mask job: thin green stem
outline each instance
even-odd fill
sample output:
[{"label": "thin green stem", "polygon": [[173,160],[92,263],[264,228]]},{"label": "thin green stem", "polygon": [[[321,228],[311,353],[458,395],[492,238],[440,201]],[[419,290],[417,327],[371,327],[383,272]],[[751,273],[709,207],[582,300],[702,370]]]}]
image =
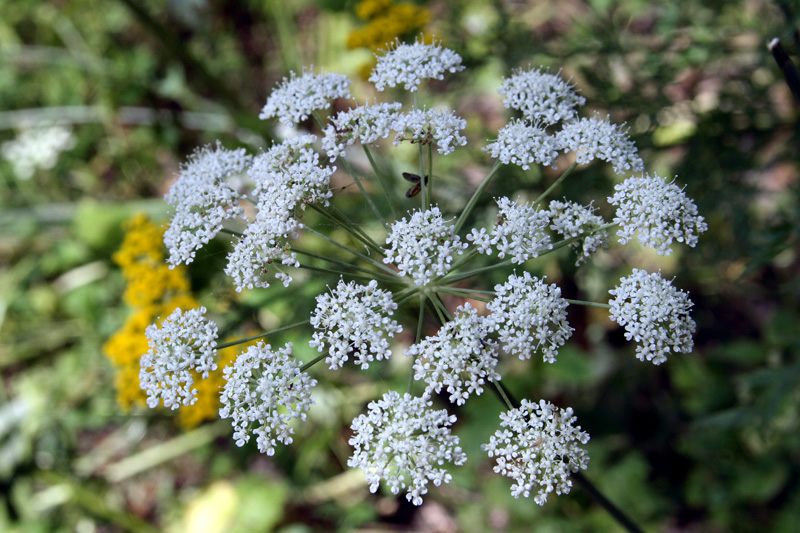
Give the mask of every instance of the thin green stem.
[{"label": "thin green stem", "polygon": [[327,352],[324,352],[309,362],[305,364],[300,367],[299,372],[304,372],[322,360],[327,356]]},{"label": "thin green stem", "polygon": [[370,257],[359,252],[313,229],[306,226],[304,229],[314,234],[336,246],[372,264],[378,268],[390,274],[391,276],[396,277],[396,272],[383,264],[375,260]]},{"label": "thin green stem", "polygon": [[513,402],[504,385],[498,381],[491,381],[492,385],[495,392],[498,397],[506,406],[510,410],[515,408],[515,402]]},{"label": "thin green stem", "polygon": [[221,233],[225,233],[236,237],[240,239],[244,236],[244,234],[233,230],[228,229],[223,227],[220,230]]},{"label": "thin green stem", "polygon": [[555,182],[536,199],[533,203],[533,205],[538,204],[541,200],[545,198],[559,185],[574,171],[578,164],[577,162],[574,162]]},{"label": "thin green stem", "polygon": [[607,309],[611,309],[611,306],[608,304],[597,302],[585,301],[581,300],[565,299],[569,304],[576,305],[581,305],[589,307],[593,307]]},{"label": "thin green stem", "polygon": [[491,301],[493,299],[473,294],[478,291],[475,291],[467,289],[460,289],[452,287],[437,287],[437,293],[451,294],[452,295],[461,296],[480,301],[487,302]]},{"label": "thin green stem", "polygon": [[[432,190],[433,176],[433,157],[432,144],[428,144],[428,157],[427,190],[429,199],[432,204],[433,202]],[[423,177],[423,187],[427,186],[426,185]]]},{"label": "thin green stem", "polygon": [[336,213],[336,217],[325,209],[310,203],[309,206],[337,226],[340,227],[349,233],[355,238],[363,243],[369,248],[382,254],[382,249],[365,233],[342,213],[331,205],[328,207]]},{"label": "thin green stem", "polygon": [[455,282],[475,276],[479,274],[503,267],[512,264],[512,260],[508,259],[498,263],[458,274],[450,275],[446,276],[437,282],[441,284],[451,284]]},{"label": "thin green stem", "polygon": [[364,197],[372,211],[381,222],[384,227],[388,230],[388,223],[380,212],[369,194],[368,194],[355,171],[347,160],[343,158],[339,158],[345,168],[352,178]]},{"label": "thin green stem", "polygon": [[333,274],[340,277],[345,277],[362,280],[370,281],[376,278],[375,277],[374,274],[367,275],[350,272],[343,271],[321,267],[306,265],[301,264],[298,268],[311,271],[325,273]]},{"label": "thin green stem", "polygon": [[[418,320],[415,343],[419,343],[422,337],[424,320],[425,300],[425,296],[420,293],[419,296],[419,309]],[[415,354],[411,367],[407,391],[410,395],[412,393],[414,378],[414,364],[417,357]]]},{"label": "thin green stem", "polygon": [[461,214],[460,214],[455,226],[455,233],[458,234],[474,208],[478,200],[486,188],[501,166],[501,162],[498,160],[473,194]]},{"label": "thin green stem", "polygon": [[393,218],[397,218],[396,198],[390,187],[390,183],[387,179],[387,176],[379,169],[375,160],[368,146],[362,144],[362,147],[368,159],[373,170],[377,177],[386,197],[391,210]]},{"label": "thin green stem", "polygon": [[[401,283],[396,277],[389,277],[382,273],[371,270],[348,263],[303,250],[292,248],[290,250],[308,257],[315,258],[338,265],[347,269],[360,271],[366,275],[381,279],[383,281],[391,283]],[[348,271],[343,271],[344,275],[350,275]]]},{"label": "thin green stem", "polygon": [[254,340],[263,338],[291,329],[310,324],[309,319],[304,321],[292,324],[263,333],[225,343],[219,344],[215,347],[218,350],[244,343]]}]

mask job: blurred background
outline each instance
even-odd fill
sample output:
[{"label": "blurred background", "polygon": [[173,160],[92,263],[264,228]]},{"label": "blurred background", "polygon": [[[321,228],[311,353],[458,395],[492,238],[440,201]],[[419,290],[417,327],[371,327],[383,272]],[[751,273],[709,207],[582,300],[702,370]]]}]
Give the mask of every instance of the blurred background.
[{"label": "blurred background", "polygon": [[[500,406],[489,393],[466,403],[456,429],[470,459],[448,486],[432,490],[420,509],[388,493],[370,494],[362,474],[347,469],[349,421],[370,401],[406,379],[405,369],[318,371],[318,403],[290,446],[281,446],[274,457],[259,455],[254,445],[236,448],[227,422],[214,420],[214,397],[190,413],[148,410],[135,383],[144,326],[182,301],[205,305],[224,318],[221,330],[238,337],[306,317],[329,278],[237,295],[222,275],[226,246],[212,242],[189,268],[164,273],[160,231],[169,216],[163,196],[188,153],[213,141],[258,151],[287,133],[256,117],[274,84],[306,64],[349,75],[359,102],[374,95],[365,82],[375,49],[388,40],[434,35],[463,57],[466,71],[429,86],[430,101],[446,102],[468,121],[469,146],[436,162],[451,211],[462,205],[492,162],[479,149],[509,118],[496,89],[515,68],[540,65],[571,79],[587,100],[584,116],[595,111],[627,124],[649,171],[677,177],[710,225],[696,249],[683,247],[664,258],[634,246],[614,246],[577,270],[570,254],[554,254],[531,268],[561,286],[565,297],[600,301],[631,266],[657,270],[691,295],[698,327],[694,352],[657,367],[637,361],[619,329],[599,312],[572,312],[576,334],[553,366],[534,361],[505,363],[503,377],[517,397],[543,398],[575,409],[580,425],[592,435],[588,478],[647,532],[796,531],[800,520],[800,292],[797,106],[765,44],[777,36],[796,61],[800,50],[798,1],[493,0],[407,1],[379,0],[216,0],[13,0],[0,5],[0,530],[21,532],[228,531],[502,531],[577,532],[622,530],[579,486],[543,506],[510,497],[508,481],[495,475],[479,447],[494,431]],[[588,165],[569,178],[556,197],[591,201],[608,217],[607,197],[618,179],[607,166]],[[539,193],[554,174],[506,168],[488,195]],[[294,341],[305,361],[312,353],[303,340],[287,335],[273,342]],[[360,209],[357,195],[341,194],[342,203]],[[400,157],[384,165],[414,164]]]}]

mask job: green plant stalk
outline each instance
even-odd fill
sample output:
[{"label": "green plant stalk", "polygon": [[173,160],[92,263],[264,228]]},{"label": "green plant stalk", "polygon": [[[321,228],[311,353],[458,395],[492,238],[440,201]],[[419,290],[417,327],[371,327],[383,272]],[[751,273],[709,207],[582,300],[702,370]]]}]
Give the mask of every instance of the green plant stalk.
[{"label": "green plant stalk", "polygon": [[387,176],[379,169],[370,149],[367,145],[362,144],[362,147],[379,182],[392,212],[392,217],[396,219],[397,217],[396,196],[391,192],[390,184],[387,180]]},{"label": "green plant stalk", "polygon": [[233,341],[216,345],[216,349],[218,350],[248,342],[254,340],[263,338],[295,328],[309,324],[311,320],[307,320],[281,327],[267,332],[258,334]]},{"label": "green plant stalk", "polygon": [[331,205],[329,206],[336,214],[336,216],[324,209],[313,204],[309,204],[309,206],[337,226],[345,230],[355,238],[363,243],[369,248],[383,255],[382,250],[372,239],[340,211]]},{"label": "green plant stalk", "polygon": [[589,307],[593,307],[607,309],[611,309],[611,306],[608,304],[597,302],[585,301],[581,300],[565,299],[569,304],[574,305],[580,305]]},{"label": "green plant stalk", "polygon": [[[390,277],[380,272],[378,272],[345,262],[334,259],[310,252],[294,248],[290,248],[291,251],[310,257],[326,261],[348,269],[356,270],[365,274],[363,275],[379,278],[383,281],[389,283],[402,283],[395,277]],[[350,275],[345,270],[344,274]]]},{"label": "green plant stalk", "polygon": [[[426,297],[421,293],[419,295],[419,305],[418,320],[415,343],[419,343],[423,335],[423,331],[425,304]],[[416,362],[417,356],[415,355],[412,362],[407,390],[410,395],[413,389],[415,371],[414,368],[414,363]]]},{"label": "green plant stalk", "polygon": [[385,272],[389,273],[391,276],[396,277],[397,275],[395,271],[376,261],[370,257],[354,250],[351,248],[309,227],[304,226],[304,229],[312,233],[338,247],[374,265]]},{"label": "green plant stalk", "polygon": [[573,162],[557,180],[536,199],[532,204],[535,205],[545,198],[559,185],[574,171],[578,164],[577,162]]},{"label": "green plant stalk", "polygon": [[478,200],[492,179],[501,167],[501,163],[498,159],[494,165],[482,182],[473,194],[461,214],[460,214],[456,223],[454,232],[458,234],[474,208]]}]

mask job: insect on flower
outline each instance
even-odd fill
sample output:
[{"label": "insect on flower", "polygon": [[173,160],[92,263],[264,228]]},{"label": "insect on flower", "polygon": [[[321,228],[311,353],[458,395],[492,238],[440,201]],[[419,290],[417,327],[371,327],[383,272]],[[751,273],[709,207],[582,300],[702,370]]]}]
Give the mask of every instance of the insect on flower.
[{"label": "insect on flower", "polygon": [[[421,190],[423,179],[418,175],[406,172],[403,172],[402,177],[413,184],[411,188],[406,192],[406,197],[411,198],[417,195]],[[424,185],[427,185],[428,181],[428,177],[426,174],[424,177]]]}]

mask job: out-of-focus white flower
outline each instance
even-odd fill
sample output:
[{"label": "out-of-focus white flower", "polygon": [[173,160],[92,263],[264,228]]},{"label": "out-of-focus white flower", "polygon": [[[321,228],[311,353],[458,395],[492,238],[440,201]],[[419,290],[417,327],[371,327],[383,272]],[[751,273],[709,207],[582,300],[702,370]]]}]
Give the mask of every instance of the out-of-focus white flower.
[{"label": "out-of-focus white flower", "polygon": [[571,408],[561,409],[541,399],[538,404],[524,399],[519,407],[500,414],[502,430],[498,430],[482,448],[491,457],[496,458],[495,472],[513,479],[511,493],[516,499],[520,496],[529,497],[532,491],[539,491],[534,500],[537,504],[544,505],[549,493],[568,494],[573,486],[568,474],[587,468],[589,458],[587,452],[578,445],[586,444],[591,437],[578,426],[574,427],[576,419]]},{"label": "out-of-focus white flower", "polygon": [[164,235],[164,242],[169,252],[168,262],[173,265],[191,263],[194,259],[196,251],[210,241],[222,228],[223,221],[235,218],[243,218],[244,211],[238,203],[244,195],[229,183],[230,178],[243,173],[252,162],[252,156],[246,154],[245,149],[227,150],[218,143],[214,146],[208,145],[195,151],[181,169],[180,175],[165,196],[167,203],[175,207],[175,213]]},{"label": "out-of-focus white flower", "polygon": [[437,277],[446,275],[451,269],[453,257],[462,254],[467,247],[454,232],[454,227],[445,220],[437,206],[425,211],[414,211],[410,219],[404,218],[392,224],[386,242],[385,264],[395,264],[402,276],[409,275],[417,286],[425,286]]},{"label": "out-of-focus white flower", "polygon": [[606,230],[594,231],[606,223],[600,216],[595,214],[595,210],[591,205],[585,206],[573,202],[553,200],[549,205],[550,228],[567,239],[582,237],[569,245],[576,250],[578,255],[576,266],[581,264],[600,248],[606,247],[608,242],[608,234]]},{"label": "out-of-focus white flower", "polygon": [[323,72],[315,75],[313,68],[305,69],[299,77],[292,71],[289,79],[283,78],[282,82],[273,90],[259,116],[261,120],[277,116],[282,123],[288,126],[304,121],[316,110],[330,108],[330,100],[338,98],[350,98],[349,86],[351,82],[345,75]]},{"label": "out-of-focus white flower", "polygon": [[590,118],[585,118],[567,123],[563,127],[555,136],[562,150],[575,152],[578,164],[587,164],[596,158],[611,163],[616,174],[622,174],[628,171],[643,171],[643,162],[634,143],[630,140],[626,129],[611,123],[608,118],[603,119],[597,116]]},{"label": "out-of-focus white flower", "polygon": [[654,365],[659,365],[667,360],[669,352],[690,353],[693,348],[692,336],[697,326],[688,314],[693,304],[686,293],[672,286],[672,282],[663,279],[659,273],[651,273],[634,268],[632,274],[619,280],[621,284],[608,292],[615,297],[609,301],[611,307],[610,318],[625,328],[625,339],[637,341],[636,356],[642,361],[652,361]]},{"label": "out-of-focus white flower", "polygon": [[655,174],[639,177],[630,177],[622,183],[615,186],[615,194],[607,200],[618,208],[613,222],[620,225],[617,234],[621,243],[626,244],[635,234],[643,245],[654,248],[659,255],[669,255],[673,251],[670,245],[675,241],[685,243],[693,248],[697,243],[699,234],[708,229],[703,217],[698,215],[696,205],[674,181],[670,182]]},{"label": "out-of-focus white flower", "polygon": [[54,167],[60,154],[71,149],[75,146],[76,141],[70,127],[58,125],[40,126],[23,129],[15,139],[3,143],[0,147],[0,153],[11,164],[18,179],[23,180],[29,179],[37,169],[49,170]]},{"label": "out-of-focus white flower", "polygon": [[585,99],[577,94],[570,83],[559,76],[542,70],[529,68],[528,70],[520,69],[514,72],[510,78],[505,79],[502,87],[498,90],[499,94],[504,95],[504,106],[521,111],[526,118],[533,121],[541,121],[548,125],[572,120],[577,114],[576,108],[585,104]]},{"label": "out-of-focus white flower", "polygon": [[309,345],[321,352],[328,350],[326,361],[332,370],[337,370],[347,361],[352,351],[355,363],[367,370],[371,361],[387,359],[391,354],[388,338],[402,331],[402,327],[394,320],[390,318],[397,306],[393,301],[391,292],[379,289],[377,281],[373,280],[366,286],[340,280],[338,286],[328,294],[322,294],[316,297],[317,304],[310,320],[315,331]]},{"label": "out-of-focus white flower", "polygon": [[200,374],[203,379],[207,378],[210,371],[216,370],[216,340],[218,336],[217,326],[214,322],[205,317],[206,309],[202,307],[186,311],[175,309],[159,327],[154,324],[147,327],[145,331],[149,347],[148,352],[140,358],[140,387],[148,394],[147,403],[149,407],[156,408],[162,400],[164,406],[176,410],[182,405],[192,405],[196,400],[197,390],[192,388],[194,381],[193,372]]},{"label": "out-of-focus white flower", "polygon": [[403,84],[405,89],[412,92],[416,91],[423,79],[435,79],[442,80],[445,72],[455,73],[463,69],[460,56],[452,50],[442,47],[437,41],[430,45],[422,43],[419,39],[413,44],[402,44],[396,41],[391,49],[384,51],[382,55],[377,55],[377,64],[370,76],[369,81],[373,83],[379,91],[385,90],[386,86],[392,87]]},{"label": "out-of-focus white flower", "polygon": [[443,466],[445,463],[464,464],[467,458],[459,445],[459,438],[450,432],[450,426],[456,422],[456,416],[448,414],[446,410],[431,410],[432,401],[405,394],[401,397],[396,391],[385,393],[382,399],[369,404],[367,413],[358,416],[352,423],[353,434],[348,443],[355,448],[347,463],[350,468],[360,468],[365,474],[371,492],[375,493],[383,480],[394,495],[406,491],[406,499],[416,505],[421,505],[429,482],[437,486],[451,481],[452,477]]},{"label": "out-of-focus white flower", "polygon": [[243,353],[238,356],[234,364],[226,367],[223,372],[226,383],[220,395],[221,405],[220,418],[230,418],[234,432],[233,437],[239,447],[249,441],[251,432],[257,436],[257,447],[263,453],[273,456],[277,442],[292,444],[294,431],[290,424],[293,419],[305,420],[307,412],[314,403],[310,390],[318,383],[306,373],[299,371],[302,363],[292,358],[292,343],[287,343],[284,348],[274,351],[270,346],[260,342],[255,346],[251,346]]},{"label": "out-of-focus white flower", "polygon": [[554,363],[558,351],[572,335],[573,330],[567,322],[567,312],[568,302],[562,298],[560,288],[554,284],[549,285],[525,272],[522,276],[511,275],[505,284],[495,286],[496,297],[486,305],[491,314],[487,319],[492,325],[492,329],[499,332],[501,346],[506,353],[518,355],[522,361],[531,358],[532,353],[541,351],[545,362]]},{"label": "out-of-focus white flower", "polygon": [[497,343],[488,337],[492,324],[484,318],[478,315],[476,309],[467,303],[456,310],[455,317],[441,328],[436,336],[428,337],[404,351],[407,356],[414,358],[414,380],[426,382],[424,397],[429,397],[434,393],[439,393],[444,388],[450,394],[449,401],[462,406],[472,393],[480,395],[486,382],[500,380],[500,376],[495,370],[497,363]]},{"label": "out-of-focus white flower", "polygon": [[371,144],[382,138],[388,137],[391,133],[399,114],[402,104],[395,102],[360,106],[340,112],[330,120],[330,124],[326,127],[322,141],[322,148],[326,151],[329,158],[335,159],[344,154],[346,148],[358,141],[365,145]]},{"label": "out-of-focus white flower", "polygon": [[483,150],[490,153],[491,157],[499,159],[504,164],[513,164],[521,166],[523,170],[528,170],[531,163],[552,166],[557,158],[560,147],[557,143],[556,138],[550,135],[539,125],[530,123],[523,120],[514,120],[501,129],[496,140],[490,142]]},{"label": "out-of-focus white flower", "polygon": [[394,143],[395,147],[405,140],[409,140],[413,143],[424,145],[436,144],[439,153],[445,155],[453,152],[455,146],[464,146],[467,142],[466,138],[460,133],[466,126],[466,120],[457,116],[451,111],[415,109],[407,113],[399,113],[391,128],[397,131]]}]

